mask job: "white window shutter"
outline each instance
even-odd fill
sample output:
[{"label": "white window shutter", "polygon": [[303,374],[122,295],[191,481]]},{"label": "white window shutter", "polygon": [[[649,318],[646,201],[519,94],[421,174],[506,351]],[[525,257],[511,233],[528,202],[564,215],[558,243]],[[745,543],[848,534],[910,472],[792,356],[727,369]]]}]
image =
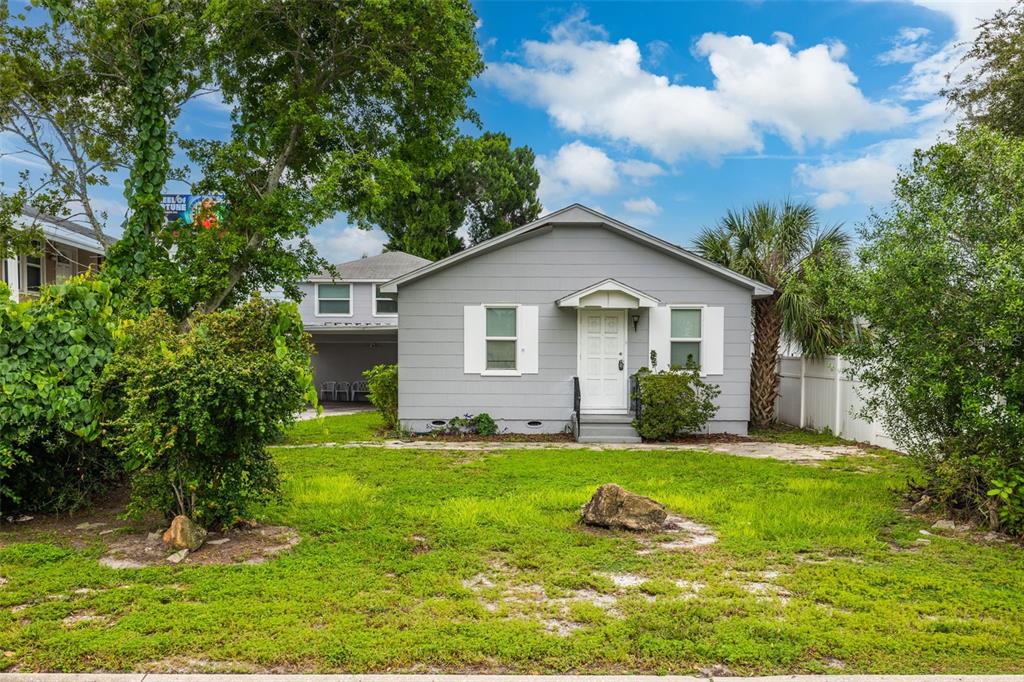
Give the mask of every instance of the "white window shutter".
[{"label": "white window shutter", "polygon": [[[649,330],[649,351],[654,350],[657,355],[657,365],[655,369],[659,371],[669,368],[671,356],[671,346],[670,342],[671,326],[671,309],[663,306],[648,308],[650,317]],[[645,364],[649,364],[649,358]]]},{"label": "white window shutter", "polygon": [[536,374],[539,370],[539,308],[535,306],[523,306],[518,307],[518,322],[519,356],[518,361],[519,371],[524,374]]},{"label": "white window shutter", "polygon": [[703,309],[702,324],[703,347],[702,352],[702,373],[706,375],[724,375],[724,307],[706,307]]},{"label": "white window shutter", "polygon": [[485,339],[486,327],[486,310],[482,305],[464,307],[464,374],[480,374],[486,370],[486,343]]}]

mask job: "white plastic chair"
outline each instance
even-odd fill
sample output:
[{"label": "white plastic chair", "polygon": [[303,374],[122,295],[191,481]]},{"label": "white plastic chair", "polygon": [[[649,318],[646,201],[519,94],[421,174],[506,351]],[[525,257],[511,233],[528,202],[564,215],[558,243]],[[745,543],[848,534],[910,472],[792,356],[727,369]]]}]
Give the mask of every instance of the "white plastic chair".
[{"label": "white plastic chair", "polygon": [[329,381],[321,383],[320,396],[320,400],[323,401],[327,400],[336,401],[337,397],[337,382]]},{"label": "white plastic chair", "polygon": [[343,395],[346,402],[352,400],[350,383],[346,381],[336,382],[335,387],[335,401],[339,400],[339,396]]},{"label": "white plastic chair", "polygon": [[360,393],[364,396],[368,396],[368,385],[366,380],[358,380],[351,383],[351,399],[353,402],[357,400],[357,397]]}]

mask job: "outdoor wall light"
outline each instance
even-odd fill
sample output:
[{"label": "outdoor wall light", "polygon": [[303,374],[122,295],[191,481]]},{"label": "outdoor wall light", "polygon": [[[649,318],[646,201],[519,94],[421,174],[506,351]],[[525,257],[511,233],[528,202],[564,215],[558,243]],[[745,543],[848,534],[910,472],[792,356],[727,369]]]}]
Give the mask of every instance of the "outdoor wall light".
[{"label": "outdoor wall light", "polygon": [[634,328],[634,332],[636,332],[638,328],[638,324],[640,319],[640,315],[636,314],[635,314],[631,316],[631,318]]}]

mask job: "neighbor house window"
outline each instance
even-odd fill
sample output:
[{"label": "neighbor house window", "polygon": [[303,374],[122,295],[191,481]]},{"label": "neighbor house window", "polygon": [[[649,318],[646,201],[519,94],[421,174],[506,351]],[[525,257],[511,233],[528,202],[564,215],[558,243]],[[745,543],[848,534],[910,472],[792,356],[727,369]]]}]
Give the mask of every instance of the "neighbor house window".
[{"label": "neighbor house window", "polygon": [[398,313],[398,307],[396,294],[386,294],[380,292],[381,284],[374,284],[375,304],[374,311],[376,315],[393,315]]},{"label": "neighbor house window", "polygon": [[26,275],[24,289],[28,291],[39,291],[43,280],[43,267],[42,256],[36,256],[26,256],[25,267]]},{"label": "neighbor house window", "polygon": [[349,284],[317,284],[317,315],[351,315],[351,290]]},{"label": "neighbor house window", "polygon": [[678,308],[671,311],[671,351],[670,366],[675,367],[700,367],[701,361],[702,321],[702,310],[698,308]]},{"label": "neighbor house window", "polygon": [[517,309],[513,307],[487,307],[486,312],[486,370],[516,370],[517,326]]}]

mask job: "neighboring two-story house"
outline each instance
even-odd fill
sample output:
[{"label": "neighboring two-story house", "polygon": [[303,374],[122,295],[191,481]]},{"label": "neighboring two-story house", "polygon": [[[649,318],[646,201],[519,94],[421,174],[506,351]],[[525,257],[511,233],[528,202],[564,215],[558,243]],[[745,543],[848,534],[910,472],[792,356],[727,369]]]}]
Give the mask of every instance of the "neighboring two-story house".
[{"label": "neighboring two-story house", "polygon": [[40,214],[31,209],[26,209],[25,214],[14,219],[17,225],[27,227],[34,223],[41,228],[43,240],[37,255],[16,257],[0,260],[0,275],[11,291],[12,297],[17,301],[38,295],[41,286],[48,284],[58,284],[90,269],[98,269],[105,256],[106,248],[116,240],[103,234],[103,241],[99,243],[93,230],[73,222],[54,218]]},{"label": "neighboring two-story house", "polygon": [[310,333],[317,352],[313,359],[314,378],[319,388],[326,382],[353,383],[363,379],[362,372],[377,364],[390,364],[398,362],[398,308],[395,294],[383,294],[378,290],[383,283],[414,271],[429,264],[428,260],[401,252],[387,252],[336,265],[337,276],[326,272],[298,285],[304,295],[299,307],[305,329]]}]

